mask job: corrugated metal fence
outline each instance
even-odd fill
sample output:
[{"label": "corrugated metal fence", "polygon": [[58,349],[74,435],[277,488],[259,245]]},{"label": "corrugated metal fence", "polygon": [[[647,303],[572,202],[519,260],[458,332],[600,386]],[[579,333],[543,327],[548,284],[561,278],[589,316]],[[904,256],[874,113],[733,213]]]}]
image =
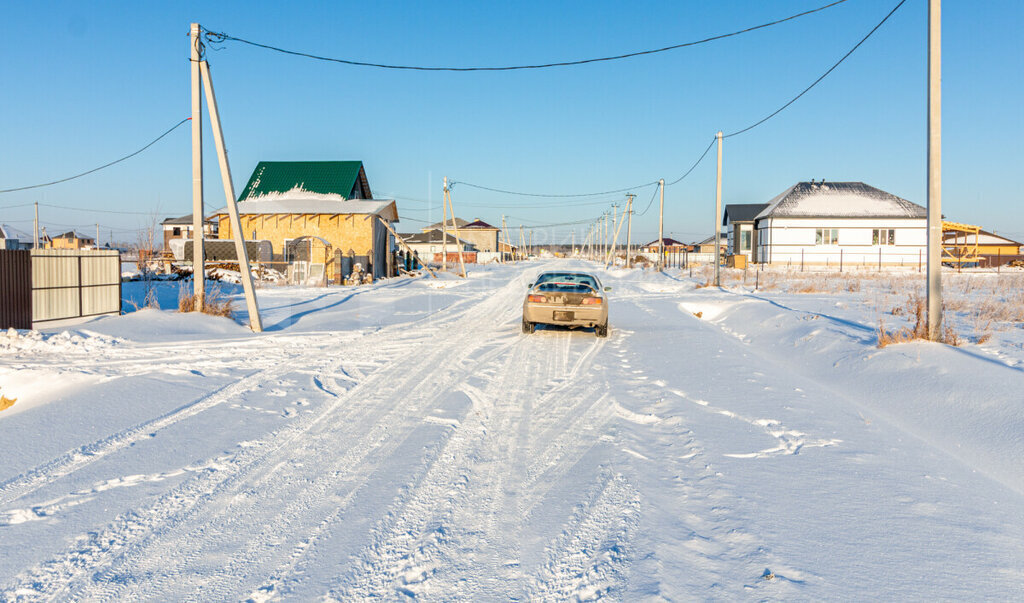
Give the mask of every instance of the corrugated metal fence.
[{"label": "corrugated metal fence", "polygon": [[0,250],[0,328],[31,329],[32,317],[31,276],[31,259],[29,250]]},{"label": "corrugated metal fence", "polygon": [[[121,299],[120,256],[117,250],[58,250],[45,249],[26,251],[0,251],[0,279],[4,283],[0,291],[0,328],[28,328],[52,321],[121,313]],[[30,262],[8,255],[25,253]],[[7,307],[17,311],[8,316]],[[27,295],[29,300],[26,311],[24,300]],[[8,282],[8,267],[12,278]],[[31,271],[26,279],[25,270]]]}]

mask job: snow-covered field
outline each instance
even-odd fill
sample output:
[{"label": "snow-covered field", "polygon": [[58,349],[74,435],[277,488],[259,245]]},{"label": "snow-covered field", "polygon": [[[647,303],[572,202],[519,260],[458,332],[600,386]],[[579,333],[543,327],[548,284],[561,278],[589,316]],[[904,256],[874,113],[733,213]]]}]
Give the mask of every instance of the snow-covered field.
[{"label": "snow-covered field", "polygon": [[[430,600],[954,599],[1019,600],[1024,583],[1024,336],[1020,323],[973,324],[967,313],[949,315],[966,333],[961,348],[922,342],[878,348],[876,328],[883,314],[890,327],[906,318],[887,314],[907,297],[883,281],[805,288],[740,286],[696,288],[706,278],[626,270],[598,271],[610,292],[611,334],[603,340],[586,331],[539,330],[531,336],[520,334],[521,301],[530,280],[541,269],[591,266],[551,260],[519,266],[478,267],[467,279],[397,279],[362,288],[268,288],[258,291],[266,332],[259,336],[226,319],[147,309],[58,331],[0,333],[0,395],[18,400],[0,415],[0,599],[119,600],[425,599]],[[177,283],[162,285],[161,301],[176,299]]]}]

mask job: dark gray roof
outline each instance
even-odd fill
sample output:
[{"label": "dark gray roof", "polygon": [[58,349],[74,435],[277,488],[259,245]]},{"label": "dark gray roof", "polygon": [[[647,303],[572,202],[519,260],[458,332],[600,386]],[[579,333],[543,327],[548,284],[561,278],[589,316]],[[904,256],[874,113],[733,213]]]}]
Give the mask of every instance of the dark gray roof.
[{"label": "dark gray roof", "polygon": [[[432,230],[427,232],[400,234],[401,237],[407,244],[441,243],[442,239],[442,230]],[[448,231],[445,241],[450,244],[456,244],[457,239],[452,231]],[[473,244],[463,240],[458,241],[464,245],[473,245]]]},{"label": "dark gray roof", "polygon": [[927,210],[921,206],[861,182],[822,182],[818,183],[799,182],[777,196],[769,202],[768,207],[759,213],[755,219],[770,217],[819,218],[825,217],[852,218],[926,218]]},{"label": "dark gray roof", "polygon": [[[441,230],[443,228],[441,222],[439,222],[422,229],[424,232],[435,229]],[[457,227],[461,228],[469,224],[470,222],[461,218],[455,218],[455,223]],[[445,223],[448,230],[452,230],[451,219],[450,217]]]},{"label": "dark gray roof", "polygon": [[725,207],[722,224],[725,225],[729,219],[734,223],[743,222],[753,222],[754,218],[770,204],[765,203],[758,204],[729,204]]},{"label": "dark gray roof", "polygon": [[[163,225],[193,225],[193,214],[189,214],[181,217],[175,218],[167,218],[160,223]],[[213,218],[206,218],[206,222],[213,222]]]}]

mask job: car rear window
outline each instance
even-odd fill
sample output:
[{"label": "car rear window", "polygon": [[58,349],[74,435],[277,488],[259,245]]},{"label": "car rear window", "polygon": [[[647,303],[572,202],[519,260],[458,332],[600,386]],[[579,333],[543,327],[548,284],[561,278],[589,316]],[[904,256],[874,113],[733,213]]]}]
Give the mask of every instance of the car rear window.
[{"label": "car rear window", "polygon": [[585,294],[594,292],[594,288],[582,283],[552,282],[547,282],[540,284],[537,288],[538,291],[545,292],[575,293]]},{"label": "car rear window", "polygon": [[597,283],[593,276],[584,274],[562,273],[546,273],[539,276],[537,281],[538,285],[551,282],[567,284],[580,284],[585,285],[594,290],[597,290]]}]

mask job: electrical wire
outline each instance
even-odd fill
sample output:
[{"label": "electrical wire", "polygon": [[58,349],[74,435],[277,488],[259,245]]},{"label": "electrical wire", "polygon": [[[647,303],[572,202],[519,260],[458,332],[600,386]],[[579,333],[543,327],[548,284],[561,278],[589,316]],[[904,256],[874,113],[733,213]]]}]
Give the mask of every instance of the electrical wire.
[{"label": "electrical wire", "polygon": [[795,102],[819,83],[823,80],[851,55],[887,21],[907,0],[901,0],[890,12],[855,45],[823,74],[802,91],[775,111],[759,121],[742,129],[722,136],[728,138],[742,134],[751,130],[771,119],[780,113]]},{"label": "electrical wire", "polygon": [[728,33],[697,40],[659,48],[628,53],[587,59],[536,64],[504,66],[481,66],[467,67],[402,65],[366,62],[347,59],[334,58],[281,48],[236,37],[223,32],[215,32],[204,29],[204,36],[210,44],[221,44],[228,41],[233,41],[285,54],[353,66],[398,70],[458,72],[493,71],[509,71],[574,66],[592,63],[614,61],[640,56],[661,53],[711,42],[751,32],[787,22],[808,15],[819,12],[843,3],[848,0],[836,0],[826,5],[763,24]]},{"label": "electrical wire", "polygon": [[143,147],[131,153],[120,158],[98,167],[76,175],[49,182],[21,187],[6,189],[0,189],[0,194],[32,189],[58,184],[82,177],[93,173],[114,165],[135,156],[144,151],[169,134],[183,124],[191,119],[191,117],[182,120]]},{"label": "electrical wire", "polygon": [[646,214],[648,210],[652,207],[654,199],[658,196],[659,189],[655,189],[649,202],[645,209],[641,212],[636,214],[637,217],[640,217]]},{"label": "electrical wire", "polygon": [[715,143],[716,139],[712,137],[712,140],[697,160],[685,173],[675,180],[666,184],[666,186],[672,186],[680,182],[691,174],[702,161]]},{"label": "electrical wire", "polygon": [[138,212],[132,211],[110,210],[84,208],[80,208],[65,206],[55,205],[44,203],[38,203],[42,207],[47,207],[67,210],[88,212],[93,213],[103,213],[125,215],[136,215],[151,216],[156,212]]},{"label": "electrical wire", "polygon": [[653,185],[658,184],[658,180],[634,186],[620,189],[590,193],[568,194],[547,194],[520,192],[487,187],[464,182],[452,182],[450,186],[457,184],[487,191],[519,196],[550,198],[569,198],[599,196],[608,194],[623,193],[636,189],[641,189]]}]

